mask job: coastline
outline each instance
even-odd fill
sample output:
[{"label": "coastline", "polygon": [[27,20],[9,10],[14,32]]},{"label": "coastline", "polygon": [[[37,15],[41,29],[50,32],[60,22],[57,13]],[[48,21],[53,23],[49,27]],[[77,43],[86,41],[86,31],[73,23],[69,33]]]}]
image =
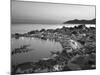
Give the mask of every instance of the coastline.
[{"label": "coastline", "polygon": [[[82,66],[83,65],[85,64],[79,64],[77,65],[81,66],[81,67],[77,67],[75,65],[76,69],[72,67],[72,65],[70,66],[68,65],[73,64],[72,62],[77,60],[79,58],[84,58],[83,60],[89,59],[94,60],[91,62],[96,62],[94,61],[95,59],[95,45],[91,43],[95,43],[95,34],[91,33],[94,32],[95,32],[95,27],[86,28],[88,27],[81,25],[80,26],[72,28],[62,27],[61,29],[55,30],[51,30],[53,29],[46,31],[48,30],[35,31],[31,31],[27,33],[23,34],[16,34],[11,37],[17,38],[15,37],[19,38],[20,37],[32,37],[39,38],[45,40],[49,39],[52,40],[52,39],[58,42],[60,42],[60,44],[61,44],[63,48],[62,52],[53,52],[53,56],[55,53],[55,56],[51,59],[52,58],[47,59],[43,59],[35,63],[33,67],[33,65],[28,69],[22,71],[21,68],[22,67],[15,66],[16,70],[15,74],[16,73],[25,73],[23,72],[32,73],[41,72],[42,69],[46,69],[42,72],[46,72],[50,71],[51,72],[69,70],[67,71],[75,70],[88,69],[92,69],[91,65],[81,68]],[[91,39],[87,39],[91,36],[91,34],[93,35],[94,39],[90,40]],[[43,65],[42,66],[42,67],[38,65],[42,63],[47,63]],[[91,49],[88,53],[88,50],[89,46],[92,50]],[[90,44],[94,45],[93,46],[93,49],[92,47]],[[19,69],[20,69],[20,71],[16,71]],[[65,34],[65,30],[67,31]],[[95,67],[92,68],[95,69]],[[56,67],[57,69],[54,68]],[[83,63],[82,61],[81,63]],[[92,56],[94,57],[91,57]],[[53,63],[55,64],[52,64]],[[51,65],[48,65],[49,64]],[[67,69],[64,69],[65,68]],[[27,70],[29,71],[26,71]]]}]

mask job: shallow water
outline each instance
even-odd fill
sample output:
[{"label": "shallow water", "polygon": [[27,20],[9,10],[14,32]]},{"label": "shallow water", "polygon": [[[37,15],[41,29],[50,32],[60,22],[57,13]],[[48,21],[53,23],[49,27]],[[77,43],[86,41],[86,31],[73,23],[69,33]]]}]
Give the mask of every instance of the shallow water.
[{"label": "shallow water", "polygon": [[12,64],[19,64],[25,62],[35,62],[42,58],[45,58],[50,56],[51,55],[50,51],[61,51],[62,49],[61,44],[58,42],[53,41],[55,40],[44,40],[36,38],[30,38],[20,37],[22,38],[16,39],[12,38],[11,45],[12,51],[14,48],[18,48],[23,45],[30,45],[29,49],[30,48],[33,49],[33,50],[26,53],[20,53],[12,55]]}]

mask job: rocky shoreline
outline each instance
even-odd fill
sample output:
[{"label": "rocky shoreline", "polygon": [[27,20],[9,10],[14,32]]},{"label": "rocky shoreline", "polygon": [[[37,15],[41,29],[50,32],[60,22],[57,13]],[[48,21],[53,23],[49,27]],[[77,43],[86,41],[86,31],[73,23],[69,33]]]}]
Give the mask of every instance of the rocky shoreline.
[{"label": "rocky shoreline", "polygon": [[50,72],[67,71],[79,70],[83,70],[94,69],[96,68],[96,28],[94,27],[87,28],[85,25],[81,25],[77,26],[76,28],[76,26],[72,28],[62,27],[61,29],[57,29],[53,30],[54,29],[49,29],[47,30],[43,29],[39,31],[37,30],[28,32],[28,33],[21,34],[17,33],[16,34],[12,34],[12,38],[14,38],[18,39],[20,37],[32,37],[39,38],[45,40],[49,39],[50,40],[54,40],[58,42],[62,45],[63,50],[60,52],[51,52],[52,56],[49,58],[44,58],[40,60],[37,62],[28,62],[16,65],[13,65],[11,69],[12,69],[12,74],[22,74],[33,73]]}]

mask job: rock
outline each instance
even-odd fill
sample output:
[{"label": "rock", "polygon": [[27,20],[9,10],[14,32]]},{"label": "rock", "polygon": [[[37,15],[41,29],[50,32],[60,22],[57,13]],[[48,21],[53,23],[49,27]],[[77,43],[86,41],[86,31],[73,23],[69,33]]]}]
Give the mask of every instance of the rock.
[{"label": "rock", "polygon": [[78,49],[82,47],[81,44],[74,40],[70,39],[69,42],[70,46],[74,49]]}]

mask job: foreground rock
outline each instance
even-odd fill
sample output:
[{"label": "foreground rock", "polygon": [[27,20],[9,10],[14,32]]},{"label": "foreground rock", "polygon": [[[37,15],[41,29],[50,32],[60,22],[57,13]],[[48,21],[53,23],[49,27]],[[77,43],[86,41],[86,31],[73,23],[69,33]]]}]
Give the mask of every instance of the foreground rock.
[{"label": "foreground rock", "polygon": [[[63,49],[62,50],[61,52],[51,52],[51,56],[48,58],[44,58],[40,60],[37,62],[33,62],[25,64],[25,63],[20,64],[12,66],[13,67],[12,72],[12,74],[20,74],[33,73],[50,72],[66,71],[81,70],[95,69],[96,67],[96,37],[95,32],[96,32],[94,27],[92,27],[88,28],[84,26],[80,26],[78,27],[70,28],[64,27],[60,29],[52,30],[44,30],[40,32],[35,32],[38,33],[34,35],[33,33],[28,34],[27,36],[30,37],[30,36],[35,37],[46,40],[48,39],[53,40],[60,42],[60,45],[61,43]],[[22,68],[25,67],[24,69]]]}]

